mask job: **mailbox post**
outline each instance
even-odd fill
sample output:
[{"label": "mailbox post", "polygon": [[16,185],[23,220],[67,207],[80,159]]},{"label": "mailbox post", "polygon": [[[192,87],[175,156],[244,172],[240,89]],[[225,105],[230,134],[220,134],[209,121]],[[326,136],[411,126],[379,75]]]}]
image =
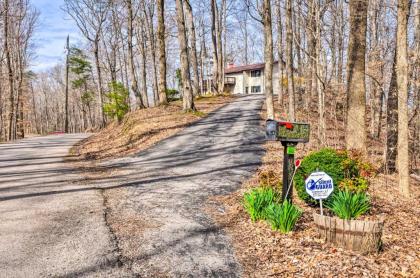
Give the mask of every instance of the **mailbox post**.
[{"label": "mailbox post", "polygon": [[309,141],[310,129],[310,125],[306,123],[302,123],[286,122],[271,120],[267,120],[266,125],[266,139],[270,141],[280,141],[284,148],[283,169],[283,174],[282,199],[283,202],[286,198],[291,201],[292,192],[293,188],[292,181],[294,169],[294,157],[296,145],[299,143],[306,143]]}]

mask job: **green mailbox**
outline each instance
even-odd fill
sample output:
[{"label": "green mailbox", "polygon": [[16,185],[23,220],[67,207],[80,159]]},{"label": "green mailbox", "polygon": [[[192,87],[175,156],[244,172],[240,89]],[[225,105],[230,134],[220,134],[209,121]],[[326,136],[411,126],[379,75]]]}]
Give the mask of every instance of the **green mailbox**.
[{"label": "green mailbox", "polygon": [[300,123],[282,122],[278,122],[278,135],[277,133],[278,140],[286,142],[295,143],[305,143],[309,142],[310,130],[310,125],[306,123]]},{"label": "green mailbox", "polygon": [[266,139],[270,141],[280,141],[284,147],[283,172],[283,177],[282,200],[286,199],[291,200],[292,192],[292,182],[295,171],[294,158],[295,150],[297,143],[305,143],[309,142],[310,132],[310,125],[306,123],[300,123],[290,122],[271,120],[267,120],[266,125]]}]

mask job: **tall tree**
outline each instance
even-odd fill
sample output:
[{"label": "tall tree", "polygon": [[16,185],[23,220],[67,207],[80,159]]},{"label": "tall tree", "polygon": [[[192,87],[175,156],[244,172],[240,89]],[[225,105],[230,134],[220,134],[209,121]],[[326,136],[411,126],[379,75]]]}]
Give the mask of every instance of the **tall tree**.
[{"label": "tall tree", "polygon": [[283,66],[284,68],[283,61],[283,54],[284,50],[283,43],[283,29],[281,7],[281,1],[277,0],[276,6],[277,14],[277,33],[278,39],[277,37],[278,51],[278,65],[279,69],[278,72],[279,78],[279,82],[278,102],[282,108],[283,106],[283,73],[284,71]]},{"label": "tall tree", "polygon": [[9,12],[10,14],[9,0],[5,0],[4,5],[4,20],[3,24],[4,30],[4,48],[6,59],[6,64],[8,75],[8,82],[10,97],[9,96],[10,105],[9,128],[9,133],[8,137],[10,141],[16,139],[16,114],[15,109],[14,80],[14,76],[12,67],[11,56],[11,51],[9,43],[9,19],[10,21]]},{"label": "tall tree", "polygon": [[128,17],[127,29],[128,55],[129,70],[130,74],[131,88],[132,91],[138,100],[138,107],[144,109],[145,105],[139,91],[137,78],[135,68],[133,49],[133,24],[134,16],[133,9],[132,0],[126,0],[127,13]]},{"label": "tall tree", "polygon": [[293,37],[292,14],[293,16],[292,9],[292,0],[286,0],[286,68],[288,84],[288,101],[289,111],[288,116],[290,121],[295,121],[295,96],[293,64]]},{"label": "tall tree", "polygon": [[183,90],[183,111],[191,111],[196,110],[194,103],[193,95],[191,89],[190,73],[189,69],[190,69],[188,50],[188,45],[187,41],[185,21],[183,5],[183,0],[176,0],[177,23],[178,29],[178,37],[180,48],[181,71],[181,75]]},{"label": "tall tree", "polygon": [[185,6],[186,16],[188,29],[190,48],[189,54],[190,54],[192,69],[192,87],[194,96],[197,96],[199,93],[199,78],[198,63],[196,41],[196,32],[192,8],[190,1],[191,0],[185,0],[184,4]]},{"label": "tall tree", "polygon": [[93,45],[93,50],[97,75],[97,86],[99,105],[99,117],[101,122],[101,126],[105,125],[104,109],[103,104],[103,100],[102,69],[100,63],[100,40],[103,27],[105,20],[106,20],[110,5],[110,0],[65,0],[65,8],[68,14],[72,17],[79,29],[88,41],[90,41]]},{"label": "tall tree", "polygon": [[67,36],[66,45],[66,66],[65,89],[65,133],[69,133],[69,87],[69,63],[70,49],[69,40],[70,40],[69,36]]},{"label": "tall tree", "polygon": [[350,10],[350,33],[348,50],[347,73],[347,114],[346,137],[346,145],[348,149],[357,149],[362,151],[366,151],[366,139],[365,116],[366,104],[365,95],[366,91],[365,82],[365,65],[366,43],[367,17],[368,1],[364,0],[354,0],[349,2]]},{"label": "tall tree", "polygon": [[166,59],[165,26],[165,14],[164,16],[165,10],[165,0],[157,0],[157,15],[158,19],[157,34],[157,40],[159,55],[159,104],[167,104],[166,87]]},{"label": "tall tree", "polygon": [[411,0],[398,0],[397,11],[397,34],[396,38],[397,46],[396,72],[397,76],[398,100],[398,176],[398,180],[401,194],[408,197],[410,193],[409,188],[409,152],[408,119],[408,45],[408,40],[407,29],[409,13],[410,13]]},{"label": "tall tree", "polygon": [[[218,66],[219,64],[219,54],[220,56],[218,49],[218,33],[217,29],[218,21],[218,9],[216,0],[211,0],[211,33],[213,50],[212,55],[213,53],[213,65],[212,74],[214,86],[215,86],[217,91],[219,91],[218,85],[219,85],[220,74]],[[212,86],[210,83],[210,91],[212,91]]]},{"label": "tall tree", "polygon": [[264,54],[265,66],[264,70],[265,84],[265,92],[266,100],[267,118],[270,119],[274,119],[273,89],[273,45],[272,28],[271,5],[271,0],[264,0],[263,5],[262,17],[263,21],[264,31]]}]

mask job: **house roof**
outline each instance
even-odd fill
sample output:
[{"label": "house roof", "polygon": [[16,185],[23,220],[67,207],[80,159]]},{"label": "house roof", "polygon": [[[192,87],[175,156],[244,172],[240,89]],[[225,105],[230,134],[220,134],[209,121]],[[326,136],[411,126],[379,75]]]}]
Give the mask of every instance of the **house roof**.
[{"label": "house roof", "polygon": [[257,64],[252,64],[248,65],[236,66],[224,69],[226,74],[232,73],[236,73],[251,70],[255,70],[264,69],[265,64],[263,63],[259,63]]},{"label": "house roof", "polygon": [[[265,63],[257,63],[255,64],[243,65],[239,66],[235,66],[228,68],[225,69],[225,74],[236,73],[252,70],[259,70],[264,69],[265,65]],[[279,62],[275,60],[273,64],[277,64]]]}]

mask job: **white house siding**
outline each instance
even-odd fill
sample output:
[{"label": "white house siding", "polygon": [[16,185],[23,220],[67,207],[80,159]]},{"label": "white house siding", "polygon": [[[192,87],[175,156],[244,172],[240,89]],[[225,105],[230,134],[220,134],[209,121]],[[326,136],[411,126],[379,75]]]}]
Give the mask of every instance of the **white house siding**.
[{"label": "white house siding", "polygon": [[[261,86],[261,94],[264,94],[265,81],[264,74],[264,69],[261,69],[261,77],[251,77],[251,70],[244,71],[235,73],[228,73],[224,75],[227,77],[235,77],[235,87],[230,91],[234,94],[246,94],[246,89],[248,86],[248,94],[251,94],[251,86]],[[278,63],[275,63],[273,67],[273,93],[278,95],[279,87],[279,70]]]},{"label": "white house siding", "polygon": [[239,73],[237,73],[227,74],[226,77],[234,77],[235,79],[235,85],[232,91],[233,94],[243,94],[245,93],[244,88],[244,82],[243,73],[241,72]]}]

